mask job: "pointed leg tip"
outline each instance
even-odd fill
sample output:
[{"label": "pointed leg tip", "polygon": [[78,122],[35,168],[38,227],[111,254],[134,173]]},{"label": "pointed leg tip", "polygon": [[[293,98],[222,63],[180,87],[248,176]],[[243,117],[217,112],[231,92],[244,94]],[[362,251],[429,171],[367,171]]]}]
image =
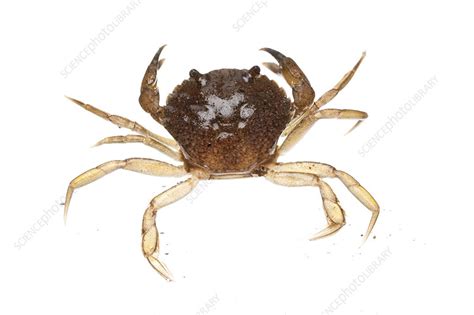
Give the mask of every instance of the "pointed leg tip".
[{"label": "pointed leg tip", "polygon": [[84,106],[85,104],[82,102],[76,99],[65,95],[65,99],[66,98],[72,102],[80,106]]},{"label": "pointed leg tip", "polygon": [[158,271],[162,278],[163,278],[169,283],[170,283],[175,281],[173,276],[170,272],[168,269],[166,273],[161,271]]},{"label": "pointed leg tip", "polygon": [[325,235],[319,235],[319,233],[317,234],[312,236],[307,240],[311,241],[315,241],[325,238],[331,234]]},{"label": "pointed leg tip", "polygon": [[344,222],[336,224],[336,223],[331,224],[324,229],[311,236],[309,240],[312,241],[327,237],[334,234],[335,233],[341,229],[345,224],[345,222]]},{"label": "pointed leg tip", "polygon": [[[355,123],[353,127],[346,132],[345,135],[346,136],[356,129],[363,121],[361,118],[360,120],[359,120]],[[366,117],[368,116],[364,117],[364,120]]]},{"label": "pointed leg tip", "polygon": [[366,51],[364,51],[361,56],[355,67],[356,71],[357,69],[364,59],[365,59],[366,55]]},{"label": "pointed leg tip", "polygon": [[363,238],[362,242],[363,243],[359,246],[362,247],[368,239],[373,230],[374,227],[378,217],[379,213],[380,212],[373,212],[373,214],[370,221],[369,226],[366,232],[366,233]]},{"label": "pointed leg tip", "polygon": [[367,234],[365,235],[364,236],[358,248],[361,249],[362,249],[362,247],[366,244],[369,237],[369,235]]},{"label": "pointed leg tip", "polygon": [[77,100],[69,96],[65,95],[64,96],[65,98],[73,102],[76,102]]},{"label": "pointed leg tip", "polygon": [[153,256],[148,256],[147,259],[150,264],[166,281],[170,282],[174,281],[173,275],[172,274],[165,264],[155,257]]},{"label": "pointed leg tip", "polygon": [[155,269],[163,279],[169,283],[174,282],[175,280],[173,276],[170,271],[166,269],[166,271],[164,270],[157,270],[155,267]]},{"label": "pointed leg tip", "polygon": [[95,143],[96,144],[91,145],[91,148],[95,148],[104,144],[103,140],[101,140]]},{"label": "pointed leg tip", "polygon": [[68,212],[68,206],[70,205],[66,204],[64,205],[63,220],[65,226],[67,224]]},{"label": "pointed leg tip", "polygon": [[307,239],[310,241],[315,241],[323,238],[329,235],[323,234],[321,233],[325,232],[324,230],[320,232],[319,232],[315,234],[314,234]]}]

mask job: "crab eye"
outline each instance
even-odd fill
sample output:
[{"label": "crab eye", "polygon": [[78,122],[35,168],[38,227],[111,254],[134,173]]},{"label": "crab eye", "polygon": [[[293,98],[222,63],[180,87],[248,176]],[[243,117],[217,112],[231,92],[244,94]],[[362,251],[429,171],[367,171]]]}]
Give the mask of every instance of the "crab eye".
[{"label": "crab eye", "polygon": [[196,79],[200,79],[198,78],[202,77],[202,74],[195,69],[191,69],[193,70],[190,70],[189,74],[191,78]]},{"label": "crab eye", "polygon": [[251,76],[256,76],[260,74],[260,67],[258,66],[254,66],[248,71]]}]

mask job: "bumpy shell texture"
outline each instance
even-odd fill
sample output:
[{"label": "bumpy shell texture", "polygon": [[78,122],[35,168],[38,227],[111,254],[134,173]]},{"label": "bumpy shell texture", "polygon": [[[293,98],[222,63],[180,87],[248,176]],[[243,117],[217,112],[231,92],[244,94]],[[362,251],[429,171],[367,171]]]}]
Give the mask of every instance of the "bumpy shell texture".
[{"label": "bumpy shell texture", "polygon": [[206,74],[200,74],[195,70],[191,70],[189,78],[176,87],[167,99],[167,104],[164,108],[163,124],[180,145],[188,163],[205,169],[213,173],[250,172],[256,167],[273,156],[278,139],[280,135],[290,120],[292,115],[291,103],[286,94],[275,82],[260,74],[257,66],[249,70],[223,69],[212,71]]}]

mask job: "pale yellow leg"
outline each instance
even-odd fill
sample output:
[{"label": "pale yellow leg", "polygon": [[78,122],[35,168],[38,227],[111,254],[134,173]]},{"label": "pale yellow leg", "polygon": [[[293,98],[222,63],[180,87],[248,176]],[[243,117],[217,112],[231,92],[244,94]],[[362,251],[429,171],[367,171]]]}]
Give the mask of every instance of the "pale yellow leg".
[{"label": "pale yellow leg", "polygon": [[182,160],[180,154],[152,138],[139,135],[127,135],[125,136],[113,136],[105,138],[96,143],[96,147],[97,146],[105,144],[122,143],[142,143],[155,149],[159,151],[176,160],[180,161]]},{"label": "pale yellow leg", "polygon": [[318,111],[313,115],[306,115],[299,123],[295,128],[290,131],[288,135],[278,149],[278,154],[282,154],[290,150],[306,133],[314,124],[317,120],[324,119],[356,119],[360,120],[368,118],[368,114],[362,111],[347,109],[325,109]]},{"label": "pale yellow leg", "polygon": [[272,168],[265,177],[269,180],[277,184],[287,186],[319,186],[323,204],[328,224],[326,228],[312,236],[309,240],[314,240],[328,236],[339,230],[345,223],[344,212],[340,205],[336,196],[328,184],[321,180],[318,176],[309,173],[283,172]]},{"label": "pale yellow leg", "polygon": [[292,172],[300,174],[312,174],[322,178],[338,178],[363,205],[372,212],[371,219],[364,238],[364,242],[367,239],[373,228],[377,220],[380,210],[379,205],[369,192],[356,180],[352,176],[329,165],[315,162],[294,162],[292,163],[277,163],[270,166],[270,169],[276,172]]},{"label": "pale yellow leg", "polygon": [[179,149],[178,143],[172,139],[166,138],[152,132],[148,130],[136,122],[130,120],[121,116],[115,115],[110,114],[99,109],[89,104],[86,104],[76,99],[65,96],[70,100],[76,104],[80,106],[86,110],[102,118],[111,122],[119,127],[128,129],[136,132],[147,137],[153,138],[159,142],[168,146],[175,149]]},{"label": "pale yellow leg", "polygon": [[315,103],[316,108],[320,108],[332,100],[350,81],[356,72],[366,55],[365,51],[364,53],[363,51],[362,55],[359,60],[351,70],[345,74],[341,80],[330,90],[324,93]]},{"label": "pale yellow leg", "polygon": [[116,160],[107,162],[87,171],[73,179],[69,184],[66,196],[64,210],[64,220],[66,221],[71,198],[75,189],[87,185],[116,170],[121,169],[137,172],[149,175],[159,176],[178,177],[186,175],[187,173],[183,166],[176,166],[163,162],[151,159],[137,158],[132,158],[124,160]]},{"label": "pale yellow leg", "polygon": [[[308,116],[312,116],[316,114],[320,108],[332,100],[350,81],[354,75],[366,55],[365,51],[359,60],[353,68],[347,73],[344,76],[333,88],[325,93],[307,109],[305,113],[298,117],[298,119],[292,121],[287,127],[283,133],[284,136],[288,135],[305,120],[306,120]],[[310,128],[317,119],[310,123],[306,123],[304,128]]]},{"label": "pale yellow leg", "polygon": [[142,226],[142,249],[145,257],[156,271],[164,278],[169,281],[173,281],[171,273],[164,263],[158,258],[159,250],[159,235],[156,223],[156,215],[158,210],[184,197],[191,192],[198,182],[198,178],[194,176],[182,182],[167,190],[153,198],[144,214]]}]

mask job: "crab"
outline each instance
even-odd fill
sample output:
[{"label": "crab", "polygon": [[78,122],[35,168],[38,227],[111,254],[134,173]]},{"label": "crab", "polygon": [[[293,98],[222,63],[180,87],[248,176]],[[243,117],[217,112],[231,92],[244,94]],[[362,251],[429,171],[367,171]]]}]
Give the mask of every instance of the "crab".
[{"label": "crab", "polygon": [[133,158],[109,161],[87,171],[73,179],[68,186],[64,209],[65,221],[74,190],[91,183],[116,170],[121,169],[156,176],[188,177],[182,181],[153,198],[144,213],[142,224],[142,250],[144,256],[155,270],[166,280],[172,281],[172,274],[159,256],[159,233],[155,222],[158,210],[184,197],[194,189],[199,181],[251,177],[263,177],[276,184],[286,186],[315,186],[319,188],[328,226],[312,236],[310,241],[331,235],[345,225],[345,214],[334,192],[326,182],[325,178],[335,178],[341,181],[348,189],[372,214],[364,239],[371,233],[379,214],[379,206],[369,192],[350,175],[327,164],[315,162],[300,162],[280,163],[277,158],[293,147],[319,119],[354,119],[360,122],[369,116],[364,112],[350,109],[320,109],[334,98],[349,82],[365,57],[365,51],[353,68],[330,90],[317,99],[308,79],[294,60],[273,49],[267,48],[260,49],[274,57],[277,63],[263,63],[271,71],[282,76],[292,89],[292,101],[276,82],[261,74],[258,65],[248,69],[221,69],[202,74],[194,69],[190,71],[189,77],[176,87],[168,97],[165,106],[161,106],[157,80],[157,73],[164,61],[160,58],[164,45],[154,56],[144,75],[139,100],[141,107],[169,132],[173,139],[156,134],[136,122],[117,115],[113,115],[73,98],[68,98],[86,110],[120,127],[134,131],[131,135],[107,137],[97,143],[99,145],[117,143],[142,143],[181,163],[176,165],[153,159],[143,158]]}]

